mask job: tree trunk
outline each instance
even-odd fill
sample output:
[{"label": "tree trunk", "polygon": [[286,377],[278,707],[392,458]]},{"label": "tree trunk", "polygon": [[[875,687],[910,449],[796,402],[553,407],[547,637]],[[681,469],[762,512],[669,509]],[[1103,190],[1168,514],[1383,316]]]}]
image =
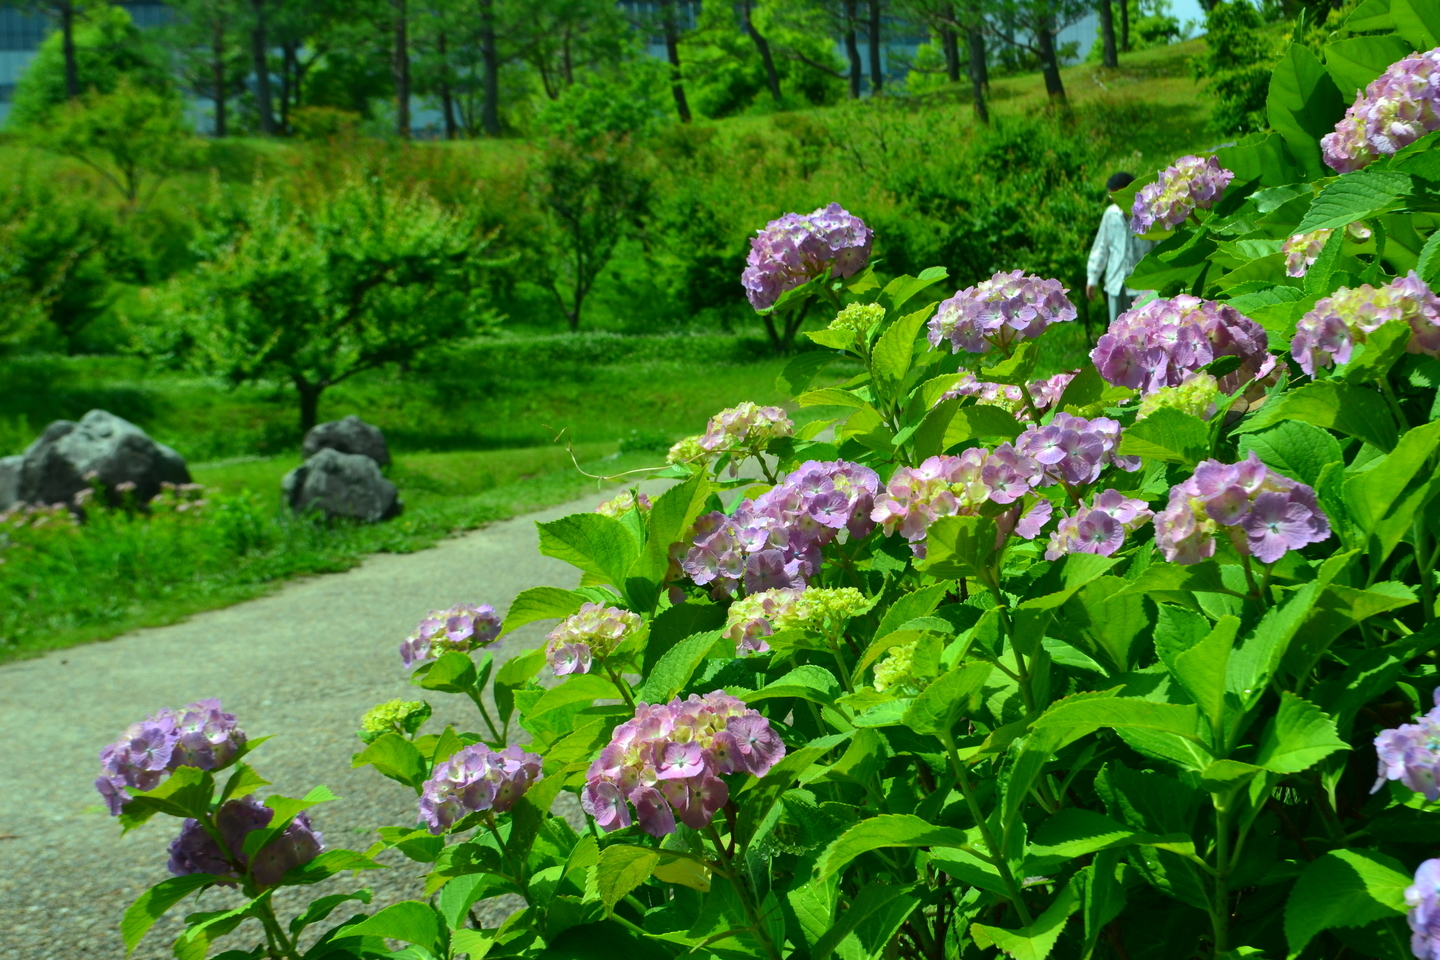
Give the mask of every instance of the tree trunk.
[{"label": "tree trunk", "polygon": [[1111,0],[1098,0],[1099,17],[1103,46],[1103,65],[1108,68],[1118,68],[1118,60],[1113,12]]},{"label": "tree trunk", "polygon": [[212,68],[213,100],[215,111],[214,137],[219,138],[227,137],[227,100],[224,23],[218,19],[212,26]]},{"label": "tree trunk", "polygon": [[257,110],[261,136],[273,136],[276,132],[276,128],[273,109],[267,53],[267,45],[264,15],[264,0],[251,0],[255,21],[252,33],[252,58],[256,79]]},{"label": "tree trunk", "polygon": [[743,28],[753,41],[761,57],[766,74],[767,84],[773,99],[777,104],[782,101],[782,95],[779,77],[771,49],[768,42],[753,24],[752,15],[753,0],[743,0],[742,7]]},{"label": "tree trunk", "polygon": [[855,0],[844,0],[843,10],[844,18],[844,39],[849,66],[849,91],[851,99],[860,99],[861,93],[862,63],[857,41],[855,26],[857,13]]},{"label": "tree trunk", "polygon": [[481,49],[483,69],[482,129],[487,136],[500,136],[500,127],[498,112],[498,71],[499,67],[495,25],[494,0],[480,0],[481,26]]},{"label": "tree trunk", "polygon": [[1052,22],[1047,19],[1036,26],[1035,35],[1047,94],[1052,101],[1062,103],[1066,102],[1066,95],[1060,75]]},{"label": "tree trunk", "polygon": [[985,51],[983,35],[979,26],[967,29],[968,73],[972,88],[972,98],[975,116],[982,123],[988,125],[990,121],[986,99],[986,92],[988,76],[985,60]]},{"label": "tree trunk", "polygon": [[947,80],[951,83],[958,83],[960,79],[960,67],[958,47],[958,40],[954,28],[949,26],[942,26],[939,30],[940,39],[945,59]]},{"label": "tree trunk", "polygon": [[67,0],[60,9],[60,15],[63,38],[63,50],[65,65],[66,94],[68,99],[73,100],[79,97],[80,91],[74,36],[75,9],[73,0]]},{"label": "tree trunk", "polygon": [[1120,47],[1123,52],[1131,53],[1129,0],[1119,0],[1121,19]]},{"label": "tree trunk", "polygon": [[868,0],[868,46],[871,95],[881,95],[883,88],[883,80],[881,48],[881,11],[880,0]]},{"label": "tree trunk", "polygon": [[409,139],[411,135],[410,92],[410,66],[408,48],[408,21],[407,0],[390,0],[395,11],[394,24],[394,42],[392,54],[392,72],[396,86],[397,134],[401,139]]},{"label": "tree trunk", "polygon": [[293,41],[285,41],[282,46],[281,89],[279,127],[282,132],[290,133],[289,118],[292,109],[299,104],[297,77],[298,69],[297,44]]},{"label": "tree trunk", "polygon": [[447,41],[443,25],[437,36],[437,51],[440,57],[441,78],[439,82],[439,93],[441,101],[445,140],[454,140],[457,136],[457,128],[455,119],[453,98],[449,79],[449,69],[447,57]]},{"label": "tree trunk", "polygon": [[660,0],[662,23],[666,52],[672,75],[672,91],[676,104],[679,117],[682,123],[690,123],[692,118],[681,78],[681,64],[678,49],[678,32],[674,16],[674,0]]},{"label": "tree trunk", "polygon": [[302,434],[307,432],[318,423],[318,405],[324,386],[310,383],[306,380],[298,376],[292,379],[299,395],[300,405],[300,427]]}]

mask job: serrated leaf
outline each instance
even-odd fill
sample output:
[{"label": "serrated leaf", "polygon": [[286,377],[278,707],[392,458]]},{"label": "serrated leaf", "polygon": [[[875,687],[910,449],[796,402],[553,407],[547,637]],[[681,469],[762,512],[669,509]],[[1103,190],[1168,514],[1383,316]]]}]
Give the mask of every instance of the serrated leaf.
[{"label": "serrated leaf", "polygon": [[147,932],[171,907],[190,894],[219,882],[222,878],[207,874],[192,874],[167,879],[148,889],[126,909],[120,924],[127,955],[133,951]]},{"label": "serrated leaf", "polygon": [[601,899],[608,911],[613,911],[615,905],[652,875],[661,858],[660,851],[624,844],[607,847],[602,851],[596,869],[596,880]]},{"label": "serrated leaf", "polygon": [[929,307],[902,317],[887,327],[875,343],[871,353],[871,369],[877,391],[883,397],[893,399],[897,396],[905,376],[909,372],[916,339],[932,311]]},{"label": "serrated leaf", "polygon": [[453,650],[444,652],[436,661],[425,664],[412,675],[412,682],[424,689],[455,693],[463,693],[477,685],[477,671],[474,663],[467,654]]},{"label": "serrated leaf", "polygon": [[1326,464],[1343,460],[1339,443],[1326,431],[1301,421],[1287,420],[1260,432],[1241,435],[1238,446],[1238,455],[1242,460],[1252,451],[1269,467],[1284,475],[1313,487],[1319,480],[1320,474]]},{"label": "serrated leaf", "polygon": [[1045,960],[1053,950],[1070,916],[1081,905],[1072,884],[1067,884],[1045,912],[1029,926],[1014,930],[976,923],[971,924],[971,931],[978,945],[984,947],[993,945],[1015,960]]},{"label": "serrated leaf", "polygon": [[837,697],[842,691],[839,683],[832,672],[816,665],[806,663],[754,692],[744,695],[743,699],[748,703],[780,697],[794,697],[833,706]]},{"label": "serrated leaf", "polygon": [[380,774],[418,790],[428,775],[429,767],[424,757],[411,741],[397,733],[391,732],[381,736],[353,758],[352,769],[372,764]]},{"label": "serrated leaf", "polygon": [[677,643],[660,658],[645,681],[636,691],[636,697],[650,703],[663,703],[675,696],[688,684],[701,663],[720,637],[720,630],[713,630],[691,636]]},{"label": "serrated leaf", "polygon": [[1356,849],[1333,850],[1310,863],[1294,885],[1285,906],[1285,932],[1292,960],[1298,956],[1316,935],[1327,929],[1365,925],[1374,921],[1404,915],[1407,909],[1404,891],[1413,881],[1397,861],[1378,852]]},{"label": "serrated leaf", "polygon": [[863,408],[867,402],[852,391],[837,387],[829,387],[810,391],[800,395],[797,399],[798,404],[801,408],[819,406],[837,406],[857,408]]},{"label": "serrated leaf", "polygon": [[654,869],[653,876],[660,881],[685,886],[703,893],[711,889],[711,875],[708,869],[692,859],[665,855],[663,851],[660,860]]},{"label": "serrated leaf", "polygon": [[1402,208],[1405,199],[1413,190],[1413,182],[1410,176],[1402,173],[1367,168],[1339,178],[1327,185],[1316,198],[1295,233],[1308,233],[1316,230],[1341,228],[1357,221],[1371,218]]},{"label": "serrated leaf", "polygon": [[563,560],[621,590],[625,590],[627,574],[640,551],[640,544],[621,521],[596,513],[569,515],[550,522],[537,522],[540,553]]},{"label": "serrated leaf", "polygon": [[860,822],[851,827],[829,845],[816,862],[816,878],[823,879],[829,877],[863,854],[876,849],[894,847],[924,847],[937,846],[960,847],[966,844],[965,833],[959,829],[934,825],[917,816],[905,814],[884,814]]},{"label": "serrated leaf", "polygon": [[1270,771],[1283,774],[1298,773],[1309,768],[1336,751],[1350,749],[1338,736],[1334,720],[1309,701],[1286,691],[1282,693],[1279,710],[1265,730],[1255,763]]},{"label": "serrated leaf", "polygon": [[1378,380],[1387,375],[1396,362],[1404,355],[1412,334],[1409,323],[1403,320],[1394,320],[1384,324],[1368,334],[1364,343],[1356,345],[1356,352],[1351,360],[1337,369],[1337,375],[1346,382],[1357,384]]},{"label": "serrated leaf", "polygon": [[397,940],[422,947],[433,953],[440,952],[443,919],[437,911],[428,904],[419,901],[407,900],[386,907],[373,916],[354,924],[344,926],[337,931],[334,939],[339,939],[343,936],[369,936]]},{"label": "serrated leaf", "polygon": [[788,362],[776,381],[776,386],[791,396],[797,396],[804,391],[820,370],[839,359],[840,355],[827,351],[817,351],[811,350],[797,354]]},{"label": "serrated leaf", "polygon": [[1171,408],[1161,408],[1123,431],[1117,452],[1122,455],[1143,457],[1192,467],[1209,455],[1209,427],[1203,420],[1191,414]]},{"label": "serrated leaf", "polygon": [[1367,388],[1329,380],[1310,383],[1268,401],[1258,414],[1247,418],[1234,428],[1233,433],[1254,433],[1286,420],[1297,420],[1355,437],[1386,451],[1394,448],[1398,435],[1391,413],[1379,393]]},{"label": "serrated leaf", "polygon": [[949,277],[945,267],[930,267],[923,270],[916,276],[898,276],[885,286],[879,300],[889,310],[899,310],[913,297],[936,283]]},{"label": "serrated leaf", "polygon": [[1324,51],[1326,68],[1336,83],[1344,102],[1352,102],[1357,92],[1362,90],[1392,64],[1405,57],[1411,52],[1411,47],[1402,39],[1393,35],[1380,36],[1358,36],[1332,42],[1325,46]]},{"label": "serrated leaf", "polygon": [[976,661],[944,673],[930,684],[910,703],[903,716],[904,724],[920,734],[947,735],[965,713],[975,708],[977,700],[992,669],[991,663]]},{"label": "serrated leaf", "polygon": [[931,524],[926,533],[926,557],[916,565],[919,570],[939,579],[954,579],[977,576],[984,570],[995,552],[995,521],[979,516],[959,517],[942,517]]},{"label": "serrated leaf", "polygon": [[511,603],[500,632],[501,637],[522,625],[540,620],[567,617],[576,612],[586,601],[585,597],[572,591],[554,587],[534,587],[522,591]]},{"label": "serrated leaf", "polygon": [[1334,82],[1320,62],[1308,48],[1292,42],[1272,73],[1267,96],[1267,111],[1271,126],[1283,137],[1293,156],[1297,158],[1313,178],[1330,173],[1323,162],[1319,146],[1320,137],[1332,131],[1336,122],[1344,113],[1346,104]]},{"label": "serrated leaf", "polygon": [[321,803],[333,801],[339,799],[324,785],[313,788],[302,798],[294,798],[272,795],[264,800],[264,806],[274,811],[269,823],[263,828],[253,830],[245,836],[242,850],[246,857],[252,858],[282,834],[298,814]]}]

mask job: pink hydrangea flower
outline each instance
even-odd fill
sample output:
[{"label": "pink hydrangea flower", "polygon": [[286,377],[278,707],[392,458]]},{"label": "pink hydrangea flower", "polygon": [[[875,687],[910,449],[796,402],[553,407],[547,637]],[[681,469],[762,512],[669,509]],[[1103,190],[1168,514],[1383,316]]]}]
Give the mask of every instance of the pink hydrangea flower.
[{"label": "pink hydrangea flower", "polygon": [[1292,355],[1306,373],[1313,376],[1318,368],[1350,362],[1355,342],[1364,343],[1369,335],[1387,322],[1402,320],[1409,324],[1412,332],[1406,347],[1407,352],[1440,358],[1440,300],[1412,270],[1407,276],[1398,278],[1378,288],[1365,284],[1353,289],[1342,287],[1329,297],[1322,299],[1299,320],[1291,348]]},{"label": "pink hydrangea flower", "polygon": [[949,340],[954,352],[984,353],[994,347],[1007,351],[1019,340],[1036,338],[1052,324],[1073,321],[1078,314],[1060,281],[1026,274],[1016,270],[1009,273],[997,273],[989,279],[962,290],[940,304],[928,325],[930,343],[937,348],[942,341]]},{"label": "pink hydrangea flower", "polygon": [[548,663],[557,677],[575,673],[588,673],[594,658],[605,659],[626,639],[640,630],[644,624],[639,616],[627,610],[592,602],[583,604],[577,612],[566,618],[547,635],[546,654]]},{"label": "pink hydrangea flower", "polygon": [[754,309],[763,310],[773,306],[781,295],[822,275],[848,279],[868,263],[873,243],[873,231],[835,202],[805,215],[790,213],[768,223],[751,242],[751,248],[741,282]]},{"label": "pink hydrangea flower", "polygon": [[466,653],[492,643],[498,636],[502,626],[502,619],[489,604],[458,604],[445,611],[431,611],[419,624],[414,632],[401,643],[400,654],[405,668],[411,669],[428,660],[432,660],[451,650]]},{"label": "pink hydrangea flower", "polygon": [[1144,500],[1132,499],[1113,489],[1108,489],[1095,496],[1089,506],[1082,505],[1074,514],[1062,518],[1052,533],[1045,555],[1047,560],[1055,560],[1068,553],[1092,553],[1104,556],[1111,556],[1123,546],[1126,534],[1134,531],[1154,516]]},{"label": "pink hydrangea flower", "polygon": [[1131,226],[1136,234],[1144,234],[1157,225],[1169,230],[1185,221],[1195,209],[1208,209],[1218,202],[1234,176],[1233,172],[1220,166],[1218,159],[1186,155],[1162,171],[1157,181],[1144,187],[1136,194],[1132,209]]},{"label": "pink hydrangea flower", "polygon": [[1156,299],[1121,314],[1100,338],[1090,355],[1102,377],[1111,383],[1149,393],[1164,387],[1179,386],[1197,371],[1223,355],[1240,357],[1241,367],[1218,379],[1220,389],[1231,394],[1246,384],[1273,371],[1276,359],[1268,353],[1268,337],[1263,327],[1227,305],[1183,294],[1170,299]]},{"label": "pink hydrangea flower", "polygon": [[1360,169],[1381,156],[1393,154],[1431,132],[1440,129],[1440,47],[1422,54],[1416,53],[1393,64],[1362,91],[1332,132],[1321,138],[1321,146],[1326,163],[1342,175]]}]

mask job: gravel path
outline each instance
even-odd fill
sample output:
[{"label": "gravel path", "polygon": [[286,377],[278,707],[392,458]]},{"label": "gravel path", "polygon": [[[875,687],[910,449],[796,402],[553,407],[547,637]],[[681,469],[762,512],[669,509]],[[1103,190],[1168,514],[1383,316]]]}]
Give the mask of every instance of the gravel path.
[{"label": "gravel path", "polygon": [[[271,596],[194,617],[187,621],[0,667],[0,958],[18,960],[119,960],[125,956],[117,927],[124,908],[146,887],[166,877],[166,850],[177,822],[161,817],[123,838],[92,788],[99,748],[148,712],[205,697],[219,697],[252,736],[277,735],[251,758],[276,792],[299,797],[316,784],[328,785],[341,799],[312,811],[328,846],[365,850],[377,825],[414,823],[414,795],[370,769],[350,770],[360,715],[376,702],[422,692],[408,685],[395,648],[427,610],[465,601],[490,603],[503,612],[517,592],[535,585],[573,586],[578,578],[572,566],[537,554],[534,522],[593,508],[603,495],[593,494],[580,501],[493,525],[412,555],[375,555],[352,571],[295,582]],[[337,888],[372,887],[378,904],[420,895],[423,869],[397,858],[400,868],[330,881]],[[429,694],[436,711],[431,730],[452,721],[468,730],[480,726],[464,699]],[[184,912],[179,909],[156,926],[134,957],[166,958]],[[532,624],[506,637],[495,653],[497,661],[541,641],[547,626]],[[220,909],[227,893],[215,892],[201,909]]]}]

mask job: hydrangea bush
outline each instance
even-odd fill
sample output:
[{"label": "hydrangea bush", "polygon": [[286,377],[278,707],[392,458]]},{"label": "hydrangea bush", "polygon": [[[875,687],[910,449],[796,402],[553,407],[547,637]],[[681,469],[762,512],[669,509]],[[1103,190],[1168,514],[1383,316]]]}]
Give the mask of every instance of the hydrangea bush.
[{"label": "hydrangea bush", "polygon": [[[1176,165],[1134,191],[1137,226],[1163,235],[1130,282],[1150,294],[1108,329],[1081,370],[1041,370],[1037,342],[1076,317],[1057,281],[1007,272],[956,291],[942,268],[887,279],[869,261],[871,231],[838,205],[772,222],[756,240],[744,286],[756,308],[821,319],[780,379],[797,397],[786,409],[740,404],[670,451],[661,486],[538,526],[540,551],[577,567],[576,588],[535,587],[512,599],[502,620],[479,596],[425,619],[402,645],[394,675],[417,691],[367,713],[353,759],[414,795],[414,816],[380,829],[364,853],[325,850],[312,803],[271,796],[247,762],[255,745],[213,701],[151,715],[102,752],[99,790],[128,829],[161,812],[181,819],[168,879],[144,895],[125,921],[131,944],[162,911],[207,886],[239,887],[245,906],[190,916],[176,954],[192,958],[226,935],[228,958],[449,957],[990,958],[1437,958],[1440,948],[1440,624],[1435,603],[1440,546],[1440,367],[1435,287],[1440,280],[1440,169],[1434,165],[1432,50],[1438,42],[1409,0],[1361,6],[1356,34],[1319,58],[1293,46],[1271,81],[1271,131]],[[370,897],[334,874],[377,867],[381,851],[424,883],[424,897],[323,927],[332,911]],[[271,891],[335,878],[287,925],[276,914]],[[505,895],[516,909],[488,926],[476,904]],[[506,639],[528,624],[539,644]],[[1345,174],[1325,163],[1347,148]],[[844,358],[847,380],[822,376]]]}]

